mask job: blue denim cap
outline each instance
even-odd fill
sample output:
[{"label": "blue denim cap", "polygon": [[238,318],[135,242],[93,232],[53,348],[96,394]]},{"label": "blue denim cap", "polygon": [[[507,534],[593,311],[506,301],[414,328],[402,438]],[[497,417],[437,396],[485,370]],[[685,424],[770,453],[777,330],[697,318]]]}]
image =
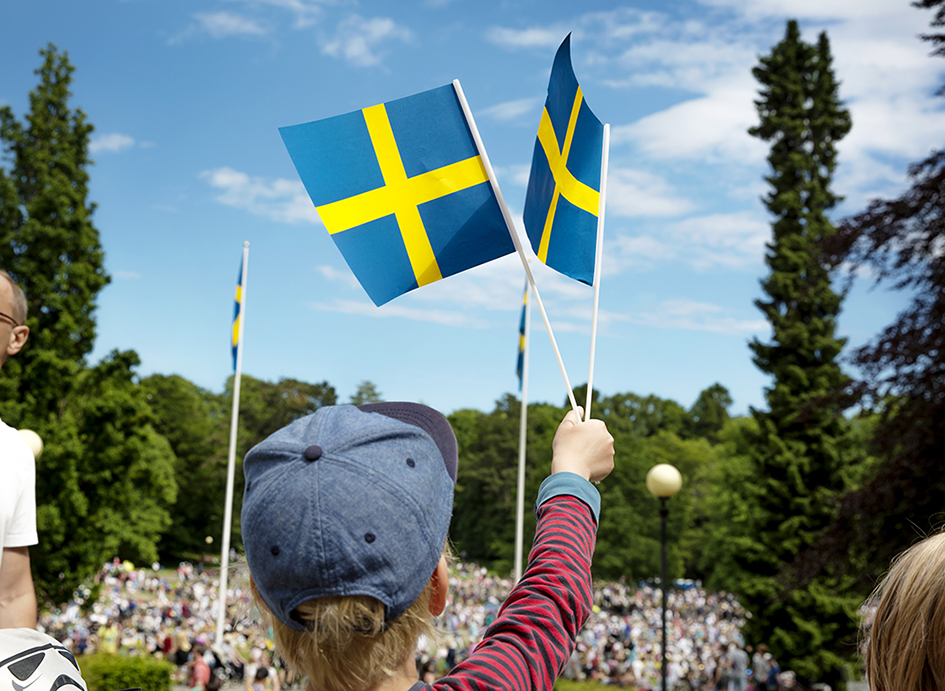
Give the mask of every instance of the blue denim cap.
[{"label": "blue denim cap", "polygon": [[251,449],[244,459],[245,487],[241,518],[242,536],[249,569],[260,596],[278,620],[297,631],[306,630],[294,609],[305,601],[320,597],[367,595],[385,604],[387,622],[400,615],[418,598],[431,577],[442,554],[450,522],[458,461],[455,435],[444,415],[419,403],[386,403],[325,407],[284,427]]}]

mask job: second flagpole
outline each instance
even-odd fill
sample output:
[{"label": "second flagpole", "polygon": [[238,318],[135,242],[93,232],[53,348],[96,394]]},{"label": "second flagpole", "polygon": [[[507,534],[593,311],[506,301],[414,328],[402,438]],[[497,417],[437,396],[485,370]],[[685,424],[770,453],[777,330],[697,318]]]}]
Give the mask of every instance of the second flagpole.
[{"label": "second flagpole", "polygon": [[245,241],[243,247],[237,351],[234,378],[231,424],[228,455],[224,518],[218,593],[218,607],[214,645],[218,650],[222,650],[227,604],[227,581],[232,518],[233,488],[235,472],[235,460],[237,439],[242,361],[248,267],[249,242]]}]

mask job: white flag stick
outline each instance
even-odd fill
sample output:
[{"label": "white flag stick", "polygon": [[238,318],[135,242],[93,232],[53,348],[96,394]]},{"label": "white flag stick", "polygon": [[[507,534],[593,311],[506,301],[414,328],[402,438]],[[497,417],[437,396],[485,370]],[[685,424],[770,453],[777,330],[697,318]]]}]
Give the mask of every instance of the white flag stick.
[{"label": "white flag stick", "polygon": [[528,389],[530,321],[531,302],[527,298],[527,291],[526,289],[525,308],[525,323],[523,353],[519,448],[519,456],[516,515],[516,532],[514,574],[514,584],[520,580],[523,572],[523,538],[525,477]]},{"label": "white flag stick", "polygon": [[514,245],[521,260],[530,287],[541,315],[563,378],[571,405],[576,413],[578,408],[568,376],[554,336],[553,331],[528,263],[523,247],[500,189],[493,169],[490,162],[459,80],[453,80],[453,86],[459,100],[491,185],[495,194]]},{"label": "white flag stick", "polygon": [[237,439],[244,329],[245,321],[249,241],[243,247],[239,318],[236,364],[235,370],[227,471],[226,493],[218,595],[218,609],[214,645],[218,650],[222,650],[224,628],[227,605],[227,581],[232,517],[233,489],[235,470],[235,459]]},{"label": "white flag stick", "polygon": [[585,412],[585,420],[590,419],[593,389],[593,385],[599,306],[604,221],[606,198],[606,186],[608,171],[609,159],[610,125],[605,123],[603,133],[599,209],[596,247],[593,307],[591,331],[590,359]]}]

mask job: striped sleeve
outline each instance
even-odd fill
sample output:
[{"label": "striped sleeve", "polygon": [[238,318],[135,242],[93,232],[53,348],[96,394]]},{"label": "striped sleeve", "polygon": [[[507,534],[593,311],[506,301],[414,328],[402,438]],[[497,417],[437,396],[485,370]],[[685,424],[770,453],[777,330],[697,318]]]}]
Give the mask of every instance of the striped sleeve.
[{"label": "striped sleeve", "polygon": [[577,634],[590,614],[592,597],[590,569],[595,540],[595,518],[591,509],[586,503],[572,496],[560,495],[547,500],[538,509],[539,520],[527,570],[504,604],[496,620],[488,629],[483,640],[470,658],[455,667],[449,675],[437,681],[432,687],[437,691],[457,690],[550,691],[574,649]]}]

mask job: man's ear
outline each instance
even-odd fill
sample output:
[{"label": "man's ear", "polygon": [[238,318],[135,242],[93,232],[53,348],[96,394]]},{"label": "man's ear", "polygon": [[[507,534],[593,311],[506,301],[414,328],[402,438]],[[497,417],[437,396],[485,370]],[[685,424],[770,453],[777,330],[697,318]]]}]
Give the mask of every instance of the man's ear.
[{"label": "man's ear", "polygon": [[429,611],[435,617],[441,615],[445,609],[447,600],[449,581],[447,560],[442,555],[431,578],[433,589],[429,604]]},{"label": "man's ear", "polygon": [[29,327],[24,325],[12,327],[9,343],[7,343],[6,354],[10,356],[17,354],[25,344],[29,335]]}]

